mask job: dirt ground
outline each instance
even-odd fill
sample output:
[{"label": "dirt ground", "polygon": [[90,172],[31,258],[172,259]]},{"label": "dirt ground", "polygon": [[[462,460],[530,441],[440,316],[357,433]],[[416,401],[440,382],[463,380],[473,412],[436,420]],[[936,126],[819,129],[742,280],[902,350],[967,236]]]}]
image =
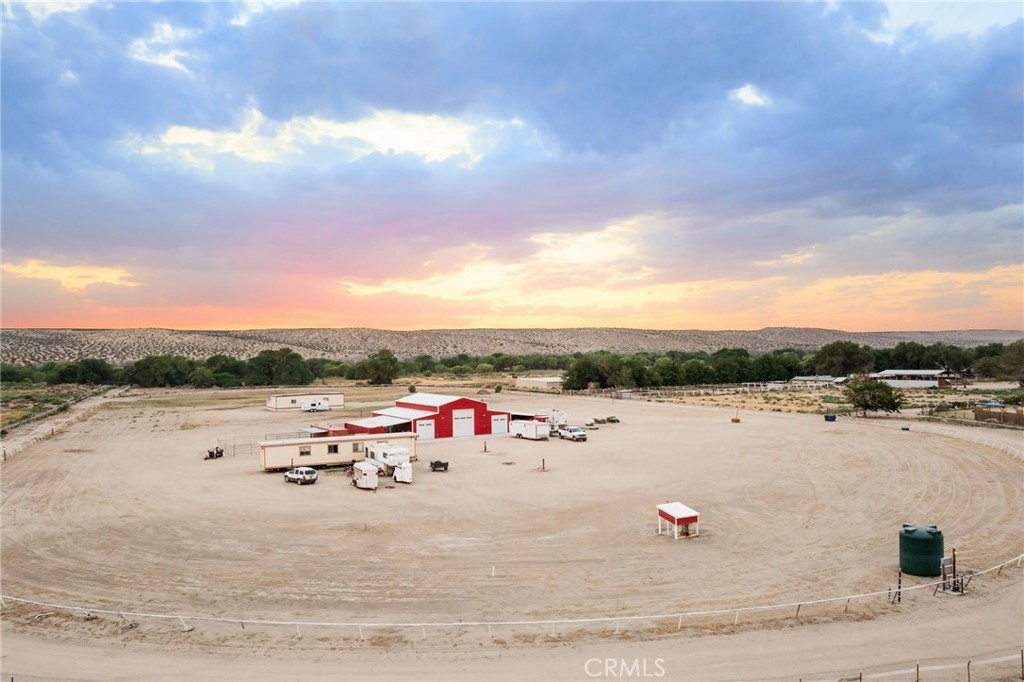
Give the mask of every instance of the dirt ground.
[{"label": "dirt ground", "polygon": [[[990,658],[1024,644],[1024,581],[1018,564],[974,578],[965,595],[933,595],[932,588],[905,591],[899,604],[889,603],[899,567],[898,533],[902,523],[936,524],[966,572],[982,571],[1024,553],[1024,465],[1005,449],[978,442],[980,429],[899,428],[906,423],[753,411],[737,412],[719,407],[501,393],[485,397],[499,409],[565,409],[573,421],[616,414],[622,423],[601,425],[586,443],[525,441],[497,436],[421,442],[412,485],[389,484],[374,492],[355,490],[343,472],[325,472],[316,486],[285,485],[280,474],[260,472],[257,453],[203,461],[205,451],[219,442],[248,440],[368,411],[406,393],[396,386],[391,397],[346,390],[346,411],[326,416],[264,410],[265,393],[153,391],[94,401],[90,415],[21,450],[2,467],[2,679],[128,679],[581,680],[610,677],[679,680],[803,679],[927,660]],[[655,504],[677,500],[701,512],[700,536],[676,541],[656,533]],[[1024,450],[1021,433],[984,430],[986,440]],[[449,472],[430,472],[429,459],[449,460]],[[903,576],[904,589],[933,580]],[[922,679],[961,679],[956,671]]]}]

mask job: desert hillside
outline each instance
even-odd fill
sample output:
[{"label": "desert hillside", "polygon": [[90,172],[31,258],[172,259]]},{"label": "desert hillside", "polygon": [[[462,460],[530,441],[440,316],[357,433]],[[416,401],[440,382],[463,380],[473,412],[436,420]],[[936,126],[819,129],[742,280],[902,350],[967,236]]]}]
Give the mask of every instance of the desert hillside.
[{"label": "desert hillside", "polygon": [[879,349],[911,341],[928,345],[939,342],[966,348],[991,343],[1009,343],[1024,337],[1024,332],[1003,330],[961,330],[929,332],[877,332],[859,333],[813,328],[774,327],[751,331],[650,330],[615,328],[533,329],[488,329],[396,331],[358,328],[263,329],[232,331],[204,331],[149,328],[127,329],[9,329],[0,331],[0,361],[9,364],[40,364],[50,361],[70,361],[88,358],[101,358],[118,365],[152,355],[178,355],[201,360],[220,353],[246,360],[264,350],[288,347],[307,358],[321,357],[349,361],[360,360],[386,347],[402,360],[425,354],[439,359],[464,353],[474,356],[502,353],[518,355],[533,354],[558,354],[604,350],[618,353],[680,351],[714,351],[724,348],[743,348],[754,354],[789,348],[811,351],[834,341],[849,341]]}]

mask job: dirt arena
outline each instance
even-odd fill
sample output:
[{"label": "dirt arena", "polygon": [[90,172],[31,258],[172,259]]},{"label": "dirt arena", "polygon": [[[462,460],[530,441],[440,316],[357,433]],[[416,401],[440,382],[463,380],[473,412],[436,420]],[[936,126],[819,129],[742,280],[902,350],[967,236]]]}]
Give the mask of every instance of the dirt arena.
[{"label": "dirt arena", "polygon": [[[287,680],[581,680],[605,678],[692,680],[835,679],[839,672],[1012,653],[1024,643],[1024,571],[1015,563],[973,579],[965,596],[936,595],[931,588],[905,591],[898,605],[883,596],[844,598],[895,588],[901,523],[938,524],[964,572],[982,571],[1024,553],[1024,465],[1005,450],[978,442],[980,436],[1023,449],[1021,433],[964,428],[957,437],[901,422],[823,421],[822,416],[740,412],[692,406],[501,393],[486,397],[493,406],[524,410],[559,407],[573,420],[615,414],[623,421],[591,431],[589,442],[536,442],[496,437],[421,442],[412,485],[387,484],[374,493],[354,489],[345,473],[326,473],[315,486],[285,485],[280,474],[261,472],[256,454],[203,461],[203,453],[215,444],[340,420],[341,414],[268,413],[259,395],[140,391],[107,400],[88,417],[21,451],[2,465],[2,587],[6,598],[3,613],[2,680]],[[700,537],[676,541],[656,534],[655,504],[677,500],[701,512]],[[991,679],[1016,674],[1020,662],[990,666]],[[360,409],[358,391],[346,391],[347,414]],[[953,668],[921,679],[967,679]],[[448,473],[431,473],[429,459],[449,460]],[[932,580],[903,576],[904,589]],[[742,611],[732,609],[794,604],[802,606]],[[95,609],[95,618],[60,607]]]}]

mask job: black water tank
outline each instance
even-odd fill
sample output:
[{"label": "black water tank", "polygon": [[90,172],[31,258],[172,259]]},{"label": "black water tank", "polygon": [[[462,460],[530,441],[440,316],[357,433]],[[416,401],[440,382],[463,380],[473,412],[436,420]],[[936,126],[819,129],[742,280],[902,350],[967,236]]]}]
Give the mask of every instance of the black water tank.
[{"label": "black water tank", "polygon": [[941,563],[944,553],[944,543],[942,531],[933,525],[921,525],[903,524],[899,537],[900,569],[904,572],[912,575],[929,577],[941,575]]}]

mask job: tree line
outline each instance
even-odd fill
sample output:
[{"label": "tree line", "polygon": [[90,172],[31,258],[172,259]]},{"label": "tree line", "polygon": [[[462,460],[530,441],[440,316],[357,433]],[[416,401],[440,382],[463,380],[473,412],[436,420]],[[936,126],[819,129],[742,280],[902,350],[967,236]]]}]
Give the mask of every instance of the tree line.
[{"label": "tree line", "polygon": [[563,376],[563,387],[570,390],[593,388],[629,388],[784,381],[803,375],[851,376],[889,369],[946,369],[963,376],[1024,382],[1024,340],[1008,344],[995,343],[968,349],[939,343],[928,345],[905,341],[890,349],[874,349],[846,341],[831,342],[816,351],[780,350],[756,356],[743,349],[722,349],[713,353],[670,351],[663,353],[618,354],[604,351],[555,355],[533,354],[519,356],[499,353],[484,356],[456,355],[441,359],[424,354],[402,361],[386,348],[358,362],[303,357],[291,349],[265,350],[247,361],[220,354],[201,361],[175,355],[148,356],[122,367],[97,358],[32,366],[0,364],[0,382],[24,383],[118,385],[129,384],[145,387],[193,386],[197,388],[288,385],[307,385],[324,378],[341,378],[387,385],[404,376],[512,374],[544,369]]}]

